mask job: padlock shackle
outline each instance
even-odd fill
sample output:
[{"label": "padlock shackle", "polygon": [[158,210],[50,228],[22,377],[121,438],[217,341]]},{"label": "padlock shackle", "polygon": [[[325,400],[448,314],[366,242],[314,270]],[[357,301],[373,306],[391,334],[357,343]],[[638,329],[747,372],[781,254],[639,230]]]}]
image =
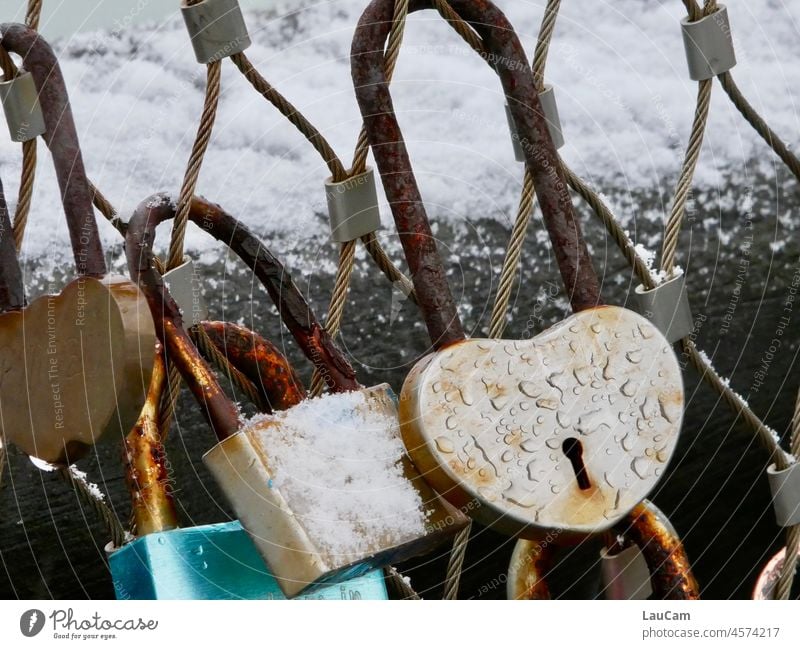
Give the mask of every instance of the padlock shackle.
[{"label": "padlock shackle", "polygon": [[178,516],[174,501],[165,451],[162,440],[161,402],[167,387],[167,368],[162,343],[156,343],[151,379],[146,399],[136,423],[125,439],[124,459],[126,483],[131,499],[133,517],[137,536],[178,528]]},{"label": "padlock shackle", "polygon": [[[280,316],[306,357],[320,372],[332,392],[339,392],[356,390],[361,387],[356,378],[355,372],[345,356],[319,321],[283,265],[259,240],[249,229],[217,205],[199,197],[193,197],[191,205],[189,219],[210,235],[230,248],[249,267],[262,283],[279,312]],[[176,210],[174,203],[167,194],[156,194],[141,202],[130,221],[129,228],[139,229],[138,238],[147,238],[151,243],[155,226],[174,217]],[[144,260],[140,259],[135,262],[141,268]]]},{"label": "padlock shackle", "polygon": [[21,270],[18,259],[13,233],[13,229],[8,209],[3,186],[0,179],[0,313],[4,312],[21,310],[25,305],[24,289]]},{"label": "padlock shackle", "polygon": [[640,502],[614,529],[639,547],[650,570],[654,599],[685,600],[693,600],[700,599],[699,587],[693,575],[690,563],[684,547],[676,532],[666,517],[654,504],[647,500]]},{"label": "padlock shackle", "polygon": [[[394,0],[373,0],[361,16],[352,42],[351,63],[353,82],[368,137],[393,214],[415,286],[415,290],[434,348],[438,349],[463,339],[464,334],[417,184],[393,105],[385,70],[384,51],[393,20]],[[521,142],[525,143],[525,155],[559,268],[575,312],[595,306],[599,303],[599,283],[574,213],[564,174],[547,125],[525,53],[513,28],[501,11],[488,0],[452,0],[451,6],[481,37],[496,66]],[[431,0],[412,0],[408,12],[432,8]]]},{"label": "padlock shackle", "polygon": [[150,211],[137,209],[130,221],[126,232],[125,247],[129,270],[132,280],[137,283],[146,299],[152,315],[157,337],[165,347],[168,358],[174,363],[201,408],[202,412],[217,437],[221,441],[237,433],[239,429],[239,413],[237,408],[222,390],[212,370],[200,355],[184,327],[179,307],[170,295],[161,275],[156,268],[152,247],[155,236],[155,229],[160,221],[151,217]]},{"label": "padlock shackle", "polygon": [[300,403],[307,395],[301,379],[287,358],[267,339],[245,327],[231,322],[204,321],[199,324],[217,349],[221,351],[232,365],[253,383],[261,398],[267,413],[284,410]]},{"label": "padlock shackle", "polygon": [[20,24],[6,23],[0,25],[0,42],[5,49],[22,57],[24,67],[33,77],[38,93],[47,132],[42,136],[51,152],[59,185],[77,271],[81,275],[101,277],[108,273],[93,208],[92,194],[85,171],[82,155],[65,84],[57,59],[51,47],[38,32]]}]

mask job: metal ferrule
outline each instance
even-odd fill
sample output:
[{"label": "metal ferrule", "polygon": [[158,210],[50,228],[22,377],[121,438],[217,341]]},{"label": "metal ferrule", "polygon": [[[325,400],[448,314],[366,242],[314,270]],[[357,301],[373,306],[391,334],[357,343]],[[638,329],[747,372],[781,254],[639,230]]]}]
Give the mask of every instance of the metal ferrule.
[{"label": "metal ferrule", "polygon": [[325,189],[330,220],[331,234],[332,241],[342,243],[352,241],[377,230],[380,226],[380,215],[374,173],[373,169],[369,168],[363,173],[336,183],[330,178],[325,181]]},{"label": "metal ferrule", "polygon": [[[563,147],[565,143],[564,139],[553,86],[547,83],[543,90],[539,93],[539,97],[550,135],[557,150]],[[521,141],[509,106],[506,103],[505,110],[511,135],[512,143],[516,160],[520,162],[526,162],[525,147],[531,144]]]},{"label": "metal ferrule", "polygon": [[[268,461],[269,453],[252,430],[247,429],[223,441],[204,455],[204,462],[227,497],[286,596],[292,598],[302,593],[315,591],[326,584],[353,578],[374,569],[396,563],[431,550],[466,525],[467,519],[462,513],[442,500],[430,489],[410,462],[404,462],[405,475],[419,492],[428,512],[427,524],[428,532],[421,537],[414,535],[388,547],[380,538],[369,539],[370,547],[358,557],[334,555],[321,549],[320,539],[313,538],[305,528],[301,518],[296,516],[279,488],[273,484],[273,474]],[[367,389],[369,404],[385,411],[388,416],[397,418],[396,407],[387,385]]]},{"label": "metal ferrule", "polygon": [[38,96],[38,92],[32,75],[28,71],[21,70],[17,76],[9,80],[3,78],[0,82],[0,97],[11,139],[15,142],[23,142],[31,140],[45,133],[46,128]]},{"label": "metal ferrule", "polygon": [[782,527],[787,527],[800,524],[800,464],[796,463],[783,470],[778,470],[775,464],[768,467],[767,471],[768,479],[773,499],[773,505],[777,524]]},{"label": "metal ferrule", "polygon": [[[109,564],[117,598],[141,600],[172,599],[180,600],[265,599],[284,600],[284,595],[247,534],[237,520],[232,522],[154,533],[140,538],[109,553]],[[388,598],[381,571],[371,571],[360,577],[321,589],[300,599],[353,600],[384,600]]]},{"label": "metal ferrule", "polygon": [[189,6],[184,0],[181,7],[181,12],[192,42],[197,61],[202,64],[207,64],[242,52],[250,46],[251,42],[238,0],[205,0]]},{"label": "metal ferrule", "polygon": [[633,305],[635,310],[654,324],[671,344],[691,334],[694,328],[694,323],[685,283],[685,275],[681,274],[650,290],[646,290],[641,284],[635,287]]},{"label": "metal ferrule", "polygon": [[608,549],[601,549],[600,558],[601,573],[606,599],[615,600],[646,600],[653,593],[650,576],[650,572],[643,554],[638,546],[633,545],[617,553],[611,554]]},{"label": "metal ferrule", "polygon": [[195,272],[193,261],[190,257],[185,256],[182,264],[164,274],[163,279],[172,297],[180,309],[185,326],[190,327],[197,325],[208,318],[208,309],[203,296],[202,285],[199,275]]},{"label": "metal ferrule", "polygon": [[681,20],[681,26],[690,78],[697,81],[710,79],[716,76],[727,72],[736,65],[736,60],[728,16],[727,7],[720,4],[715,12],[696,21],[691,21],[688,17]]}]

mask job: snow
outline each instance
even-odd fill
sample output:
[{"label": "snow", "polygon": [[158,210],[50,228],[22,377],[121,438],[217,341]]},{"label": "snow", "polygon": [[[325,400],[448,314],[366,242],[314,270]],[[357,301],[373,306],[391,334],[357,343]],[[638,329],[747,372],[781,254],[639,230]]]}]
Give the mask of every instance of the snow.
[{"label": "snow", "polygon": [[[83,484],[91,496],[97,500],[102,501],[106,501],[106,496],[102,491],[97,484],[89,482],[87,478],[87,473],[79,469],[73,464],[68,467],[73,479]],[[33,456],[28,456],[30,461],[35,467],[44,472],[54,472],[59,470],[59,466],[40,459]]]},{"label": "snow", "polygon": [[[253,431],[261,443],[273,474],[272,486],[279,489],[296,517],[301,520],[309,535],[324,552],[353,561],[371,553],[378,538],[382,547],[390,547],[425,533],[426,515],[420,495],[404,475],[401,460],[404,452],[396,418],[371,405],[363,391],[327,395],[306,401],[286,411],[272,415],[258,415],[246,422],[245,429]],[[280,425],[263,425],[276,420]]]},{"label": "snow", "polygon": [[[683,5],[675,0],[572,0],[563,3],[547,69],[547,80],[554,84],[567,143],[561,152],[574,169],[593,184],[622,191],[672,186],[680,166],[694,110],[696,84],[688,79],[679,26]],[[174,17],[162,23],[79,35],[55,44],[67,82],[90,176],[126,218],[136,204],[156,191],[178,192],[201,109],[205,71],[194,58],[176,6]],[[523,172],[513,158],[500,88],[490,69],[431,11],[411,16],[392,89],[395,103],[429,213],[437,219],[459,221],[480,214],[508,221],[515,212]],[[225,62],[219,115],[199,184],[199,192],[222,205],[262,235],[293,236],[298,247],[326,237],[324,181],[329,172],[313,148]],[[280,12],[299,3],[278,3],[276,13],[248,12],[247,20],[254,43],[247,53],[254,63],[328,138],[343,160],[349,162],[361,121],[350,82],[349,44],[363,1],[338,0],[334,2],[304,2],[287,15]],[[800,83],[800,50],[796,48],[800,3],[731,1],[727,2],[739,61],[733,75],[751,102],[793,149],[800,127],[794,99]],[[710,120],[696,179],[697,187],[713,187],[727,170],[762,164],[770,172],[767,148],[715,85]],[[68,261],[68,239],[50,159],[42,153],[25,254],[55,264]],[[522,0],[497,0],[518,31],[531,55],[545,3]],[[20,146],[0,136],[0,162],[7,194],[13,210],[19,179]],[[192,226],[187,243],[190,250],[211,254],[217,245]],[[106,244],[120,242],[115,232],[104,223],[101,231]],[[389,225],[389,210],[382,206],[383,220]]]}]

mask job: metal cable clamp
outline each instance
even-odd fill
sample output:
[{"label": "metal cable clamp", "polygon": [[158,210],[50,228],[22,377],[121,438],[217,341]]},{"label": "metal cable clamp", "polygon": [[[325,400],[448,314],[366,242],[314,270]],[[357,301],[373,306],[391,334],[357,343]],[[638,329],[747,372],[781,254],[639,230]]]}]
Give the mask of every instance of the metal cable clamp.
[{"label": "metal cable clamp", "polygon": [[238,0],[205,0],[189,6],[184,0],[181,7],[181,12],[192,42],[197,61],[202,64],[207,64],[242,52],[250,46],[251,42]]},{"label": "metal cable clamp", "polygon": [[690,78],[697,81],[710,79],[716,76],[727,72],[736,65],[736,60],[727,11],[727,6],[720,5],[715,12],[696,21],[691,21],[688,17],[681,20],[681,27],[689,71]]},{"label": "metal cable clamp", "polygon": [[189,257],[185,256],[182,264],[164,274],[163,279],[173,299],[180,309],[184,324],[187,328],[192,327],[208,319],[208,309],[202,294],[201,282],[194,268],[193,260]]},{"label": "metal cable clamp", "polygon": [[371,167],[363,173],[335,183],[330,177],[325,182],[325,186],[331,231],[331,240],[341,243],[352,241],[377,230],[381,225],[374,171]]},{"label": "metal cable clamp", "polygon": [[[543,113],[545,117],[550,135],[553,140],[556,149],[560,149],[565,143],[554,92],[553,86],[548,84],[538,95],[541,103]],[[511,135],[512,143],[516,160],[520,162],[525,162],[525,154],[524,145],[521,141],[519,136],[508,104],[506,104],[505,109]]]},{"label": "metal cable clamp", "polygon": [[29,72],[21,70],[19,74],[10,80],[3,78],[0,82],[0,95],[11,139],[15,142],[23,142],[31,140],[45,133],[46,129],[43,115],[39,101],[38,92],[33,77]]},{"label": "metal cable clamp", "polygon": [[606,548],[602,549],[600,553],[601,563],[601,573],[607,599],[618,600],[647,600],[653,592],[650,571],[643,554],[638,546],[633,545],[616,554],[610,554]]},{"label": "metal cable clamp", "polygon": [[795,463],[783,470],[778,470],[775,463],[768,467],[767,474],[773,499],[773,503],[777,524],[782,527],[788,527],[793,525],[800,524],[800,463]]},{"label": "metal cable clamp", "polygon": [[664,335],[669,342],[673,343],[691,334],[694,328],[694,324],[685,284],[685,275],[681,274],[650,290],[646,290],[641,284],[636,287],[634,293],[634,310],[652,322]]}]

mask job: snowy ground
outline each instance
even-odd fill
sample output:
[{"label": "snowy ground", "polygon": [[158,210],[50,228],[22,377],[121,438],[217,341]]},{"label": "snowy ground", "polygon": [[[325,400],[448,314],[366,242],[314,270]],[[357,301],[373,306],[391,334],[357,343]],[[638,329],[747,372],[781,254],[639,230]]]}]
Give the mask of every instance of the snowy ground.
[{"label": "snowy ground", "polygon": [[[682,2],[569,0],[563,4],[547,71],[548,80],[556,86],[567,143],[562,153],[575,169],[610,195],[626,218],[661,219],[661,206],[640,214],[633,196],[653,191],[666,200],[678,169],[693,115],[696,84],[688,80],[678,21],[683,13]],[[178,190],[201,108],[204,71],[195,62],[178,14],[159,25],[82,34],[57,43],[91,177],[124,213],[155,190]],[[521,172],[511,153],[499,84],[488,69],[432,11],[412,16],[393,86],[395,101],[430,214],[454,222],[484,217],[509,220],[516,204]],[[310,234],[321,244],[325,230],[322,184],[327,172],[316,152],[247,84],[231,64],[225,64],[219,116],[198,189],[263,234],[285,236],[297,245]],[[304,4],[290,13],[248,12],[247,19],[255,43],[247,52],[260,70],[319,127],[345,161],[350,159],[360,120],[349,77],[349,40],[364,0]],[[743,0],[731,0],[729,8],[739,63],[733,73],[748,97],[780,134],[794,147],[800,122],[795,104],[800,83],[800,49],[796,48],[800,6],[774,0],[756,7]],[[745,201],[742,188],[756,169],[769,178],[773,158],[716,86],[704,152],[697,172],[698,200],[722,200],[730,209]],[[27,258],[60,261],[52,250],[65,251],[68,243],[49,158],[42,154],[30,228],[25,247]],[[500,0],[531,54],[544,2]],[[0,169],[12,207],[18,181],[19,147],[0,137]],[[189,236],[189,247],[213,255],[211,242],[195,231]],[[118,242],[115,232],[104,226],[106,242]]]}]

